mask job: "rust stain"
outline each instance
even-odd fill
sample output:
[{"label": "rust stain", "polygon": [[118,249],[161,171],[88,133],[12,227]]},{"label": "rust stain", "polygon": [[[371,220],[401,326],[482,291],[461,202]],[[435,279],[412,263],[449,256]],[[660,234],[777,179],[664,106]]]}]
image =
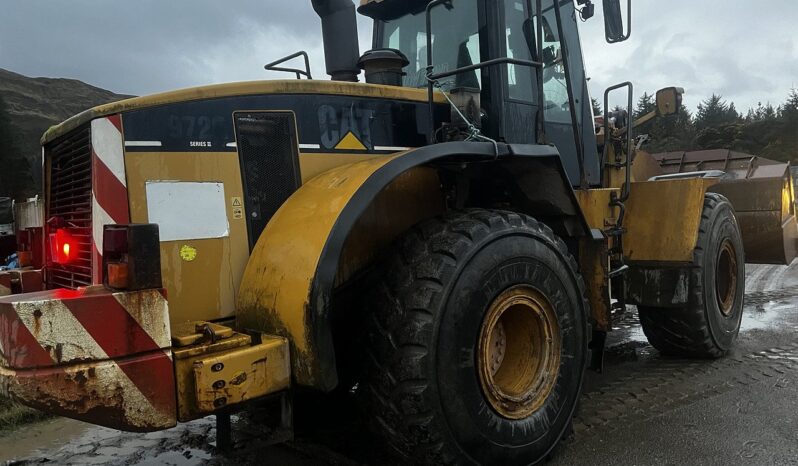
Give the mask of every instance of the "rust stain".
[{"label": "rust stain", "polygon": [[[167,300],[156,290],[151,291],[132,293],[119,293],[114,295],[117,300],[127,309],[130,314],[147,332],[160,347],[169,347],[171,335],[168,317],[169,313]],[[132,338],[134,335],[128,335]]]},{"label": "rust stain", "polygon": [[61,343],[57,343],[55,349],[56,362],[61,363],[63,359],[63,344]]},{"label": "rust stain", "polygon": [[78,384],[79,386],[84,387],[88,381],[88,380],[84,374],[84,371],[80,370],[75,373],[74,379]]},{"label": "rust stain", "polygon": [[36,309],[33,313],[34,319],[34,336],[39,337],[41,330],[41,318],[43,314],[41,310],[40,309]]},{"label": "rust stain", "polygon": [[0,392],[23,404],[46,412],[116,429],[135,432],[150,432],[160,430],[174,426],[174,414],[148,411],[132,396],[123,379],[113,377],[113,372],[109,372],[110,367],[99,367],[79,366],[62,372],[36,376],[35,372],[18,372],[0,368]]}]

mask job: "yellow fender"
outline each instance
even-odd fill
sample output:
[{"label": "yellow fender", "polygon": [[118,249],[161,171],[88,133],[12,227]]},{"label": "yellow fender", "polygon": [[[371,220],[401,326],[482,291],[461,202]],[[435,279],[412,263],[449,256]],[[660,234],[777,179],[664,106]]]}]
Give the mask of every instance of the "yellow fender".
[{"label": "yellow fender", "polygon": [[[494,169],[493,177],[508,177],[503,185],[518,196],[518,210],[535,214],[558,215],[569,220],[562,226],[574,236],[585,235],[588,230],[554,146],[527,146],[499,145],[499,157],[493,143],[451,142],[341,166],[324,173],[304,184],[275,214],[257,242],[244,273],[237,301],[237,328],[284,335],[290,341],[293,376],[297,384],[328,390],[335,388],[338,380],[332,334],[329,323],[332,292],[340,278],[347,260],[341,256],[351,249],[346,242],[357,228],[362,229],[358,239],[368,242],[368,235],[381,235],[381,223],[362,221],[387,189],[396,189],[405,204],[412,204],[411,211],[396,228],[408,228],[418,221],[444,211],[444,200],[436,170],[443,165],[462,167],[478,163],[480,171]],[[402,216],[403,209],[388,203],[378,206],[392,216]],[[420,168],[434,163],[437,169]]]}]

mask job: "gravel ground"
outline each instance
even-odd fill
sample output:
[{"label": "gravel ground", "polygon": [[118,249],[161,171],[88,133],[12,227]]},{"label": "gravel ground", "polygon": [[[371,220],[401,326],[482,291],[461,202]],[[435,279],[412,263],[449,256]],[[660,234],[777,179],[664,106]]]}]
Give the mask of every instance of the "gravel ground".
[{"label": "gravel ground", "polygon": [[[634,312],[630,312],[610,336],[605,374],[590,374],[581,406],[574,423],[575,434],[562,443],[547,463],[551,465],[674,465],[678,464],[715,465],[757,464],[798,465],[798,269],[797,262],[792,267],[750,266],[748,270],[745,313],[740,339],[732,354],[721,360],[705,361],[665,359],[647,344]],[[270,446],[263,434],[241,419],[235,423],[236,449],[231,455],[220,455],[216,449],[214,421],[210,418],[179,426],[169,431],[149,434],[121,433],[62,418],[26,427],[0,438],[0,460],[15,464],[105,464],[128,465],[169,464],[177,465],[274,463],[303,465],[322,464],[384,464],[391,460],[370,449],[368,435],[349,422],[330,423],[310,434],[298,434],[296,441]]]}]

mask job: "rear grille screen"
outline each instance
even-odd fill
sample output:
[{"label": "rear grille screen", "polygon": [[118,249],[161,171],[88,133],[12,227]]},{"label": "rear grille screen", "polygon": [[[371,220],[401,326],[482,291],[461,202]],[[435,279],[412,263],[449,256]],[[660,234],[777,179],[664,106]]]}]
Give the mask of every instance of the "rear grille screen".
[{"label": "rear grille screen", "polygon": [[[55,141],[45,149],[49,157],[50,177],[47,218],[59,217],[65,221],[73,238],[77,240],[79,248],[78,258],[69,265],[52,264],[48,269],[47,280],[49,288],[74,288],[91,285],[92,278],[92,168],[90,127],[88,124]],[[47,250],[49,260],[49,248]]]},{"label": "rear grille screen", "polygon": [[269,221],[279,208],[300,186],[300,180],[298,164],[298,151],[294,117],[292,113],[270,112],[237,112],[234,117],[237,143],[244,186],[246,212],[251,250]]}]

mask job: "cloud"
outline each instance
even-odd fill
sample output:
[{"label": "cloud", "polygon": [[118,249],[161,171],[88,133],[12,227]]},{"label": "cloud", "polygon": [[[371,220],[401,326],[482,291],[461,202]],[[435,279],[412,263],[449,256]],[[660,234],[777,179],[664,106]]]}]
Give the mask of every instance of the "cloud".
[{"label": "cloud", "polygon": [[[629,80],[635,83],[637,97],[644,91],[651,93],[660,88],[674,85],[686,88],[685,102],[692,110],[704,99],[713,93],[722,94],[728,101],[734,101],[738,109],[746,109],[760,102],[782,103],[792,87],[798,84],[796,47],[798,43],[791,23],[798,14],[798,1],[774,0],[764,3],[736,0],[722,2],[697,2],[690,0],[672,0],[666,3],[633,1],[633,37],[625,43],[610,45],[603,40],[603,23],[601,8],[597,8],[597,16],[582,27],[582,40],[589,75],[595,78],[590,81],[591,94],[601,97],[604,89],[614,83]],[[613,103],[621,103],[622,98],[616,97]]]},{"label": "cloud", "polygon": [[269,75],[262,67],[265,63],[302,49],[311,53],[316,74],[324,78],[320,22],[309,1],[241,0],[226,2],[211,0],[148,0],[122,1],[70,0],[66,3],[47,0],[4,0],[5,14],[0,17],[0,67],[32,76],[71,77],[121,93],[145,94],[182,87],[220,82],[283,77],[287,75]]},{"label": "cloud", "polygon": [[[262,64],[302,49],[310,52],[314,76],[326,78],[319,21],[308,0],[103,0],[2,0],[4,14],[0,15],[0,67],[28,75],[74,78],[121,93],[144,94],[203,84],[256,79],[287,78],[291,75],[264,72]],[[713,93],[719,93],[743,110],[760,102],[782,103],[790,88],[798,85],[798,41],[792,22],[798,15],[798,3],[793,0],[701,2],[691,0],[633,1],[632,39],[622,44],[609,45],[604,41],[602,7],[596,8],[597,16],[581,26],[583,48],[592,94],[600,100],[606,87],[629,79],[635,83],[635,96],[671,85],[686,87],[685,104],[694,109],[700,101]],[[360,17],[361,51],[371,47],[371,21]]]}]

